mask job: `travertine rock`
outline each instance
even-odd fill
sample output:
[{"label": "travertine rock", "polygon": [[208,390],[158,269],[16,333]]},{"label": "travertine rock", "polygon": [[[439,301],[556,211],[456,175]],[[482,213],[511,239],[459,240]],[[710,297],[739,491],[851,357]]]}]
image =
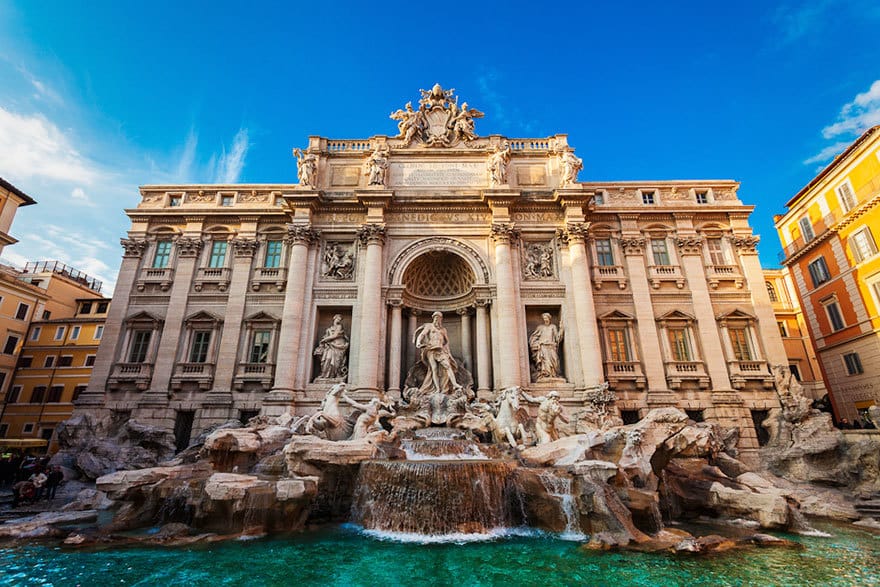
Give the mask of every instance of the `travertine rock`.
[{"label": "travertine rock", "polygon": [[367,460],[376,458],[380,450],[368,439],[353,441],[333,441],[325,440],[312,436],[297,436],[284,448],[284,453],[287,460],[288,470],[291,475],[300,475],[305,476],[320,475],[320,468],[325,465],[354,465]]},{"label": "travertine rock", "polygon": [[265,489],[271,486],[269,482],[250,475],[244,475],[228,473],[215,473],[208,480],[204,487],[204,491],[207,496],[213,500],[220,501],[240,500],[244,499],[248,492],[257,489]]},{"label": "travertine rock", "polygon": [[0,538],[18,539],[25,538],[41,538],[65,535],[56,528],[59,526],[93,522],[97,519],[97,511],[93,510],[72,512],[44,512],[31,517],[10,520],[0,526]]}]

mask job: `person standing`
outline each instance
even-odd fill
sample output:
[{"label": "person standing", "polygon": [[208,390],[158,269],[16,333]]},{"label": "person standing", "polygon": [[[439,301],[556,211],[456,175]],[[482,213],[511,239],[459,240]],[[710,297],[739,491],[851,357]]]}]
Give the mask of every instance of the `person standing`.
[{"label": "person standing", "polygon": [[58,465],[51,467],[47,475],[47,480],[45,485],[46,493],[46,501],[54,499],[58,488],[64,479],[64,475],[60,467]]}]

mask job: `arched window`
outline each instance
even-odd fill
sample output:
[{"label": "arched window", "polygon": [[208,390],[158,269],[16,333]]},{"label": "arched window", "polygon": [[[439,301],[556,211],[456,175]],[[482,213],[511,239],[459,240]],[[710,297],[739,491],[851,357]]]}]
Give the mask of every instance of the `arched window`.
[{"label": "arched window", "polygon": [[766,284],[767,291],[771,302],[778,302],[778,297],[774,285],[769,280]]}]

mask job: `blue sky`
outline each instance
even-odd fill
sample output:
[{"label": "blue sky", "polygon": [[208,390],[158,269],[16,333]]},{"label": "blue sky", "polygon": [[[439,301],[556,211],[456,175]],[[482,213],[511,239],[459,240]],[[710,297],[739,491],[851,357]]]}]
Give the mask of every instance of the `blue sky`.
[{"label": "blue sky", "polygon": [[20,210],[12,231],[22,242],[6,250],[3,260],[16,263],[39,258],[58,258],[113,284],[121,255],[118,240],[129,227],[122,210],[138,203],[137,185],[172,182],[296,182],[292,147],[304,147],[310,134],[349,139],[395,133],[397,125],[386,116],[437,81],[486,114],[477,124],[477,133],[525,137],[566,133],[585,163],[581,181],[720,178],[741,180],[740,199],[758,207],[752,217],[764,266],[776,266],[779,246],[771,218],[817,171],[867,126],[880,123],[880,3],[867,1],[751,2],[488,3],[206,2],[8,1],[0,3],[0,174],[38,200],[39,205]]}]

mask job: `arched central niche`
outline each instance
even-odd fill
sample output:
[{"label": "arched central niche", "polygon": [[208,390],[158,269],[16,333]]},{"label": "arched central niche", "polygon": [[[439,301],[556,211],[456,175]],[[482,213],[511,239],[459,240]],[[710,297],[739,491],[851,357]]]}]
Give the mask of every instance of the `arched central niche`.
[{"label": "arched central niche", "polygon": [[408,306],[425,310],[455,309],[471,302],[476,278],[469,264],[459,255],[448,250],[428,250],[411,261],[404,271],[402,281],[404,288],[404,301]]}]

